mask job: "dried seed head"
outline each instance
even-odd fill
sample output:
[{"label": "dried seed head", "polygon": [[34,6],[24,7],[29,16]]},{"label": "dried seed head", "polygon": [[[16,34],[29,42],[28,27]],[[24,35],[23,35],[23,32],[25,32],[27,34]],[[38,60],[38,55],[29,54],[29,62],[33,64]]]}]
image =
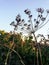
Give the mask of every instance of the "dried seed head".
[{"label": "dried seed head", "polygon": [[43,8],[39,8],[38,7],[37,12],[42,13],[44,12],[44,9]]},{"label": "dried seed head", "polygon": [[48,14],[49,12],[48,8],[47,10],[46,10]]},{"label": "dried seed head", "polygon": [[27,8],[24,12],[28,15],[32,14],[30,13],[32,12],[28,9]]}]

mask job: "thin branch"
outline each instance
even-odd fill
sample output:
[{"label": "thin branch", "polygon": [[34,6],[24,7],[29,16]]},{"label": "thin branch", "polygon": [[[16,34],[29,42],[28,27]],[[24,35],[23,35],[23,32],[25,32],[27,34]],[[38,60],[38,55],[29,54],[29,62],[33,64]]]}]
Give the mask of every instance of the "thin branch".
[{"label": "thin branch", "polygon": [[49,20],[45,23],[46,24],[41,25],[35,32],[40,29],[47,24]]}]

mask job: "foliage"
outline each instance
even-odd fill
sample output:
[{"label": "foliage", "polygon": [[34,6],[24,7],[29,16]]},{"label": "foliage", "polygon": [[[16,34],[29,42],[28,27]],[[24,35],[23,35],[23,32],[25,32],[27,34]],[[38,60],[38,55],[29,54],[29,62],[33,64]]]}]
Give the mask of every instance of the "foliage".
[{"label": "foliage", "polygon": [[[32,41],[32,37],[29,37],[29,39],[25,39],[25,40],[24,42],[21,38],[21,36],[22,35],[18,34],[13,35],[15,34],[6,33],[2,34],[0,33],[1,34],[0,37],[0,65],[6,65],[5,61],[6,62],[7,60],[7,65],[34,65],[35,64],[36,65],[37,58],[36,57],[36,50],[34,45],[35,41]],[[41,45],[40,48],[41,48],[42,60],[43,65],[49,65],[49,46],[43,45],[45,46]],[[38,57],[39,59],[39,65],[40,63],[40,56]],[[13,37],[14,39],[14,45],[13,42]],[[8,58],[7,56],[8,54]],[[15,53],[15,51],[16,51],[16,52]],[[17,54],[16,55],[16,53],[17,53]],[[24,62],[24,63],[23,64],[23,62]]]}]

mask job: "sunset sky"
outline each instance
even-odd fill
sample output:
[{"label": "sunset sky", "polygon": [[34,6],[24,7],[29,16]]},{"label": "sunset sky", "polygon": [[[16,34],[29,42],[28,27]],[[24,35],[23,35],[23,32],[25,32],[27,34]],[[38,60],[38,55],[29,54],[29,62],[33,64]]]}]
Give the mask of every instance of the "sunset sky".
[{"label": "sunset sky", "polygon": [[[2,30],[9,31],[13,30],[13,27],[10,26],[10,23],[14,20],[15,20],[16,15],[19,13],[21,14],[22,18],[24,18],[26,20],[27,19],[25,13],[24,15],[24,10],[27,8],[31,10],[34,18],[36,15],[36,8],[41,8],[39,7],[46,9],[44,10],[49,9],[49,0],[0,0],[0,29]],[[38,34],[40,31],[41,35],[42,33],[46,35],[47,34],[49,33],[48,28],[49,30],[49,21],[44,27],[37,32]]]}]

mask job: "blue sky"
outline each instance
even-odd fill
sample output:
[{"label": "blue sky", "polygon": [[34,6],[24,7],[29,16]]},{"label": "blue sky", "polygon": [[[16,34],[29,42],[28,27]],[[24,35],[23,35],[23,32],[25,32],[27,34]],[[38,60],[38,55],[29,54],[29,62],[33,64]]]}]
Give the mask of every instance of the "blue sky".
[{"label": "blue sky", "polygon": [[[26,14],[25,16],[24,11],[27,7],[28,8],[32,11],[34,17],[34,13],[36,16],[35,10],[37,9],[35,8],[40,8],[40,7],[45,9],[49,9],[49,0],[0,0],[0,28],[1,30],[10,31],[14,29],[9,25],[13,20],[15,20],[16,15],[19,13],[22,15],[22,18],[26,19]],[[46,25],[44,26],[46,27],[44,27],[37,32],[39,32],[45,34],[47,34],[48,33],[49,23]]]}]

